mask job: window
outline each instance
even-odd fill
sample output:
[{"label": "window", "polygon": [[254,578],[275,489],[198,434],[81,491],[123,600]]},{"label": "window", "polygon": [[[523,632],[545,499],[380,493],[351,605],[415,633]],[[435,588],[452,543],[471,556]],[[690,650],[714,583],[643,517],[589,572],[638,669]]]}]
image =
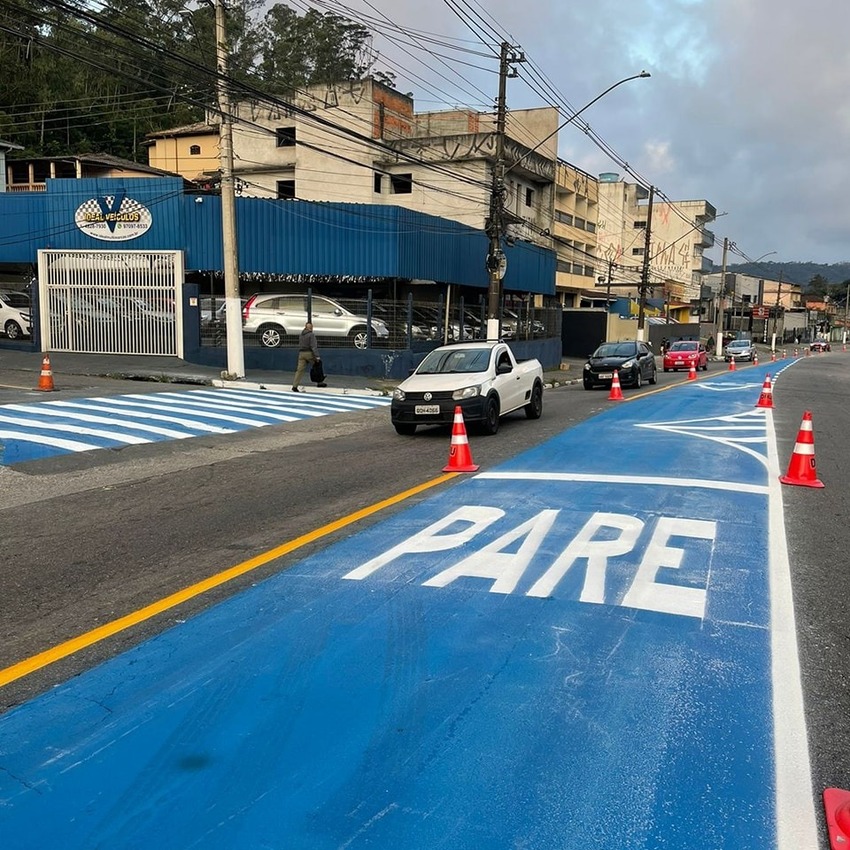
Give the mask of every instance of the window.
[{"label": "window", "polygon": [[532,203],[534,195],[534,190],[526,187],[525,194],[525,205],[528,207],[532,206]]},{"label": "window", "polygon": [[276,128],[276,135],[277,147],[283,147],[294,146],[296,143],[296,127],[288,127],[284,128]]},{"label": "window", "polygon": [[199,145],[191,145],[189,151],[190,155],[200,155],[201,153],[201,149]]},{"label": "window", "polygon": [[583,229],[585,228],[586,223],[584,219],[583,218],[575,217],[574,222],[576,227]]},{"label": "window", "polygon": [[412,176],[411,172],[406,174],[402,174],[390,175],[391,193],[394,194],[408,194],[412,193]]},{"label": "window", "polygon": [[568,225],[573,225],[573,216],[567,213],[555,210],[555,217],[558,222]]},{"label": "window", "polygon": [[632,255],[638,256],[642,256],[644,253],[644,248],[632,248]]},{"label": "window", "polygon": [[375,171],[374,176],[373,192],[380,194],[382,191],[382,185],[383,175]]},{"label": "window", "polygon": [[571,264],[568,262],[562,260],[558,260],[556,268],[558,272],[567,273],[571,273]]},{"label": "window", "polygon": [[295,199],[295,180],[282,180],[277,182],[277,199]]},{"label": "window", "polygon": [[645,229],[646,227],[646,222],[645,220],[641,220],[639,221],[634,221],[633,224],[633,228],[636,229]]}]

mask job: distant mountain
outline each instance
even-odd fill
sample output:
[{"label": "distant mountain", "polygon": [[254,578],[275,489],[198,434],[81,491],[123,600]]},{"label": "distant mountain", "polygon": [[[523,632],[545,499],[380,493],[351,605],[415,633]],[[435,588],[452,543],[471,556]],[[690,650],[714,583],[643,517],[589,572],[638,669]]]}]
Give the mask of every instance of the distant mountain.
[{"label": "distant mountain", "polygon": [[[747,275],[770,280],[778,280],[781,272],[783,280],[806,287],[815,276],[820,275],[831,284],[840,284],[850,281],[850,262],[830,264],[822,264],[810,262],[791,262],[783,263],[763,261],[757,263],[732,264],[727,267],[728,272]],[[717,273],[721,272],[721,267],[715,263],[712,271]]]}]

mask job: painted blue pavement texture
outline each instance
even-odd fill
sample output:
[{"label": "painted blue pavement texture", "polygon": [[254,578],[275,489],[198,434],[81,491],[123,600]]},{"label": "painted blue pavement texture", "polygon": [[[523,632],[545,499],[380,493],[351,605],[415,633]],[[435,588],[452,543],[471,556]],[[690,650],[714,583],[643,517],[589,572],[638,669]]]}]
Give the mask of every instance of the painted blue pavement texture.
[{"label": "painted blue pavement texture", "polygon": [[[816,846],[810,798],[779,811],[772,674],[768,521],[770,413],[754,409],[765,370],[747,369],[624,403],[487,473],[478,475],[333,547],[0,718],[0,833],[4,850],[99,848],[377,848],[583,850],[618,847],[663,850],[770,848],[801,850]],[[782,820],[790,816],[798,822],[783,846]],[[810,797],[804,757],[796,779]]]},{"label": "painted blue pavement texture", "polygon": [[388,406],[388,398],[311,392],[298,394],[234,388],[120,395],[0,405],[0,464],[7,465],[69,453],[169,440],[221,434],[346,412]]}]

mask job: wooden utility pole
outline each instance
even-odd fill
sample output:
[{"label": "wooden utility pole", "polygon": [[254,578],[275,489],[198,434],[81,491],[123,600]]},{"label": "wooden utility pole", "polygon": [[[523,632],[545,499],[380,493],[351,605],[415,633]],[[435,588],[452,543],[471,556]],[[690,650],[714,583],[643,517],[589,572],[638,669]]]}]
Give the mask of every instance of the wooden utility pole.
[{"label": "wooden utility pole", "polygon": [[496,146],[490,200],[490,210],[486,229],[489,237],[489,251],[485,265],[489,274],[487,335],[487,340],[498,340],[501,335],[501,307],[502,281],[506,272],[507,262],[501,243],[504,235],[505,165],[504,147],[506,119],[506,82],[509,77],[516,77],[517,73],[511,64],[525,61],[524,56],[515,52],[507,42],[502,42],[500,54],[499,90],[496,106]]},{"label": "wooden utility pole", "polygon": [[637,332],[637,337],[641,340],[645,340],[645,316],[649,282],[651,239],[651,229],[654,194],[654,186],[650,186],[646,225],[645,229],[644,252],[639,293],[639,308]]}]

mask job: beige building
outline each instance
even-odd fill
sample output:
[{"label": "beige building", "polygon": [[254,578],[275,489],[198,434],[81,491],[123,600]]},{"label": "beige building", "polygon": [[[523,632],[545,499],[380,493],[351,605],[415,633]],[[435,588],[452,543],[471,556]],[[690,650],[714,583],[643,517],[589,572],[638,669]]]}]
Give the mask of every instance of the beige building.
[{"label": "beige building", "polygon": [[598,179],[563,161],[556,163],[555,204],[553,214],[553,245],[558,257],[557,262],[556,285],[559,300],[564,307],[579,307],[583,291],[594,288],[598,276],[607,277],[607,264],[599,257],[597,240],[599,188]]},{"label": "beige building", "polygon": [[[397,205],[457,221],[484,230],[489,216],[497,138],[493,116],[468,110],[415,113],[413,99],[371,79],[311,87],[295,96],[290,109],[261,102],[242,101],[233,105],[234,173],[242,195],[283,199]],[[510,111],[504,148],[506,166],[504,203],[507,239],[522,239],[551,249],[556,178],[558,110],[549,108]],[[218,176],[218,126],[211,121],[148,135],[150,165],[176,171],[191,179]],[[573,198],[566,205],[580,220],[588,205],[586,188],[580,194],[573,185],[562,194]],[[583,231],[577,241],[585,247],[592,232]]]},{"label": "beige building", "polygon": [[[653,199],[649,249],[649,284],[673,306],[691,305],[698,311],[702,279],[711,264],[704,256],[704,250],[714,245],[714,234],[704,226],[716,217],[716,209],[705,200],[668,202]],[[597,237],[599,254],[604,263],[616,263],[621,280],[640,282],[646,248],[649,192],[641,186],[621,180],[617,174],[607,173],[599,177],[599,217]]]}]

